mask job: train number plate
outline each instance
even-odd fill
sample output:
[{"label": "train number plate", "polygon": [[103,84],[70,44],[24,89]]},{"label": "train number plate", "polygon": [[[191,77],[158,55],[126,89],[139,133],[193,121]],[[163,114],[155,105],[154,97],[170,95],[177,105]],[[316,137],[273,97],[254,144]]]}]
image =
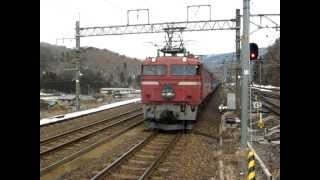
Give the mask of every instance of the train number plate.
[{"label": "train number plate", "polygon": [[253,103],[253,107],[256,109],[258,109],[262,107],[262,103],[258,101],[254,101]]}]

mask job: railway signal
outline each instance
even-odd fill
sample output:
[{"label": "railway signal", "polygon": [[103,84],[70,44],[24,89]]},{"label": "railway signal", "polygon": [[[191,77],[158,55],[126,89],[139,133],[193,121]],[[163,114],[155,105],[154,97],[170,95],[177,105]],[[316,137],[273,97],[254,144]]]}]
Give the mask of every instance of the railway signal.
[{"label": "railway signal", "polygon": [[250,46],[250,60],[257,60],[259,53],[259,49],[257,44],[255,43],[251,43],[249,44]]}]

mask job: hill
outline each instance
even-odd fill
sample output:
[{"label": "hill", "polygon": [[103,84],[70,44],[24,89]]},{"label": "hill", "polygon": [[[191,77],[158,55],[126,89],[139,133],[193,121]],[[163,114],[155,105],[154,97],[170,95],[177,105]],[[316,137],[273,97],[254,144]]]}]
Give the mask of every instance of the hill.
[{"label": "hill", "polygon": [[[91,90],[96,91],[101,87],[120,87],[137,86],[140,76],[140,71],[141,61],[137,59],[124,56],[106,49],[101,49],[90,47],[82,47],[80,59],[81,67],[81,89],[84,93]],[[58,46],[40,42],[40,89],[53,89],[65,92],[73,92],[74,90],[74,72],[65,70],[75,67],[75,53],[74,49],[67,48],[63,46]]]},{"label": "hill", "polygon": [[[281,86],[280,85],[280,38],[274,42],[274,44],[268,47],[267,52],[264,56],[264,62],[262,63],[261,70],[261,83],[265,85]],[[260,66],[256,65],[254,67],[254,71],[257,72],[254,77],[254,80],[257,84],[260,81],[258,77],[260,71],[259,71],[258,67]]]}]

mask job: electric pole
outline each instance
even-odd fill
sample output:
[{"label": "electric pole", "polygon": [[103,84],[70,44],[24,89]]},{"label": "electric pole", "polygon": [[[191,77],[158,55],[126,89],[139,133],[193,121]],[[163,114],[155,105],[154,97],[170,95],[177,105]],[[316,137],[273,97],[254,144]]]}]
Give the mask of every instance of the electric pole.
[{"label": "electric pole", "polygon": [[240,9],[236,9],[236,64],[236,75],[235,79],[236,87],[235,92],[236,90],[236,106],[237,112],[239,112],[240,106],[240,91],[239,80],[238,75],[239,77],[240,58],[240,30],[241,22]]},{"label": "electric pole", "polygon": [[241,81],[242,79],[241,94],[241,149],[245,149],[247,145],[247,129],[248,113],[249,91],[248,87],[249,83],[250,68],[249,65],[249,33],[250,13],[249,0],[243,0],[243,34],[241,39],[242,43],[241,48],[241,56],[242,72],[242,76]]},{"label": "electric pole", "polygon": [[[250,6],[249,0],[243,0],[243,33],[241,39],[241,63],[242,67],[241,82],[241,101],[240,99],[241,107],[241,143],[241,150],[245,152],[247,145],[247,131],[248,113],[249,91],[248,87],[249,83],[250,71],[249,60],[249,31],[250,15],[249,4]],[[245,176],[247,175],[247,169],[246,156],[245,156],[240,160],[241,166],[241,174]]]},{"label": "electric pole", "polygon": [[76,21],[76,53],[76,72],[75,76],[76,80],[76,111],[79,111],[80,109],[80,78],[79,79],[80,75],[80,22],[78,21]]}]

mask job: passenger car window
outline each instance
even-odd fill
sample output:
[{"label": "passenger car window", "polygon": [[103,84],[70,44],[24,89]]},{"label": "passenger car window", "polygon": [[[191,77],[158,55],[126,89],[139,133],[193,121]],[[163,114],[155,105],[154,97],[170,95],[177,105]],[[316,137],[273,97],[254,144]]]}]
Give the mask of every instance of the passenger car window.
[{"label": "passenger car window", "polygon": [[142,68],[142,74],[145,75],[165,75],[166,73],[166,65],[143,65]]},{"label": "passenger car window", "polygon": [[181,64],[174,64],[176,65],[171,65],[170,72],[171,75],[198,75],[200,71],[199,70],[199,65],[195,65]]}]

